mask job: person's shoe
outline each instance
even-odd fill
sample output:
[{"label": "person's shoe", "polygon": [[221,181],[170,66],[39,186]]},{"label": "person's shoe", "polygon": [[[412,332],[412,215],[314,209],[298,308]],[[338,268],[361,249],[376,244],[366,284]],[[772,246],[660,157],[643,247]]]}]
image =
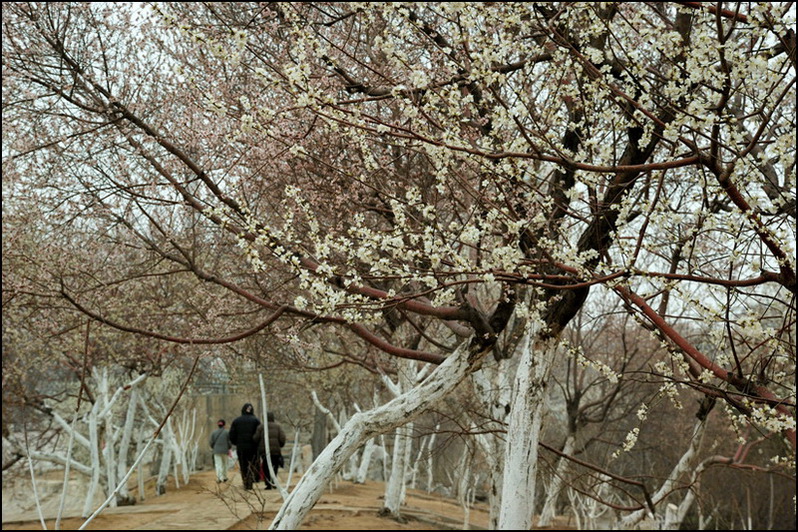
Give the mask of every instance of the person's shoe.
[{"label": "person's shoe", "polygon": [[229,479],[225,478],[221,481],[223,482],[227,482],[228,480]]},{"label": "person's shoe", "polygon": [[221,480],[217,479],[216,482],[217,484],[223,482]]},{"label": "person's shoe", "polygon": [[265,486],[265,490],[269,490],[273,489],[272,486],[267,486],[269,485]]}]

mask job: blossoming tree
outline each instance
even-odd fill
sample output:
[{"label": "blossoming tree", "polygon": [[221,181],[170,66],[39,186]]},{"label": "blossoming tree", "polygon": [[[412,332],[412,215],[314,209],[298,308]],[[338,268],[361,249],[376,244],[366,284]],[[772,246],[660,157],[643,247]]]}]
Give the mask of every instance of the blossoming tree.
[{"label": "blossoming tree", "polygon": [[[103,240],[108,225],[124,230],[124,244],[142,248],[148,259],[101,273],[102,283],[85,282],[86,256],[51,286],[78,311],[120,331],[194,345],[231,343],[287,323],[325,324],[344,330],[384,353],[438,365],[423,381],[378,409],[354,415],[293,491],[271,526],[295,529],[336,469],[369,438],[410,421],[480,368],[485,357],[518,358],[507,418],[499,528],[527,529],[532,525],[538,441],[545,411],[544,392],[560,352],[562,331],[590,298],[617,298],[674,356],[662,369],[671,383],[726,401],[741,419],[782,436],[793,463],[795,450],[795,13],[787,4],[619,3],[291,3],[158,4],[150,11],[113,4],[7,4],[3,12],[4,198],[39,190],[42,204]],[[125,269],[146,285],[164,275],[186,277],[189,289],[213,305],[210,313],[173,313],[170,320],[154,319],[155,298],[127,302],[112,277]],[[684,333],[698,319],[709,334],[698,343]],[[115,312],[109,312],[102,295],[113,288]],[[282,328],[287,342],[302,332]]]}]

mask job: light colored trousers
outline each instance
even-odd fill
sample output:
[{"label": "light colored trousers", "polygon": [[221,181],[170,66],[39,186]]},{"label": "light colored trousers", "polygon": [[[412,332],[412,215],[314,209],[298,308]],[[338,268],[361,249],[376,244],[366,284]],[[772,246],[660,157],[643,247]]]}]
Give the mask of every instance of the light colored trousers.
[{"label": "light colored trousers", "polygon": [[222,481],[227,480],[228,460],[228,454],[214,454],[214,463],[217,479],[218,481]]}]

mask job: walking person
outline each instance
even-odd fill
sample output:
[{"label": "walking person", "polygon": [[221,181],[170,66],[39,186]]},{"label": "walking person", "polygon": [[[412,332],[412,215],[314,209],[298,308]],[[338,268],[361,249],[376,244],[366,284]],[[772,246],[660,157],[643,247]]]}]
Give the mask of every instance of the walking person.
[{"label": "walking person", "polygon": [[225,419],[220,419],[217,423],[217,429],[213,431],[210,437],[210,446],[212,450],[215,470],[217,478],[215,482],[219,483],[228,481],[227,475],[228,467],[228,454],[231,449],[231,444],[228,430],[225,427]]},{"label": "walking person", "polygon": [[247,403],[242,406],[241,415],[232,422],[229,435],[231,443],[236,446],[243,483],[246,490],[251,490],[257,478],[258,467],[257,452],[257,447],[254,437],[256,429],[261,422],[254,414],[254,408],[251,403]]},{"label": "walking person", "polygon": [[[275,416],[270,411],[267,415],[267,433],[269,448],[269,457],[275,477],[279,468],[284,465],[281,449],[285,445],[286,437],[281,425],[275,421]],[[258,453],[261,460],[264,474],[265,489],[269,490],[275,487],[275,483],[271,477],[266,460],[266,439],[264,436],[264,427],[262,423],[256,428],[255,439],[258,445]]]}]

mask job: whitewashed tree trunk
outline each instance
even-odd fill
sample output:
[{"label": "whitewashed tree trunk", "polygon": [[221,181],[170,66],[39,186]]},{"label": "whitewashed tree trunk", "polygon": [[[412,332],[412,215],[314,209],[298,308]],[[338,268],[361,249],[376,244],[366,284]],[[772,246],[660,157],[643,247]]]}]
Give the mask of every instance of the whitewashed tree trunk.
[{"label": "whitewashed tree trunk", "polygon": [[[545,502],[537,523],[537,527],[546,527],[550,526],[552,520],[555,515],[562,488],[564,478],[568,471],[570,462],[566,457],[560,457],[548,487]],[[576,438],[574,434],[568,434],[562,450],[563,454],[570,456],[574,453]]]},{"label": "whitewashed tree trunk", "polygon": [[469,530],[470,510],[470,500],[473,493],[472,476],[472,452],[466,439],[460,466],[458,469],[459,479],[457,483],[457,499],[464,511],[462,530]]},{"label": "whitewashed tree trunk", "polygon": [[91,475],[85,501],[82,517],[88,517],[91,511],[96,493],[99,484],[101,467],[97,426],[97,413],[100,407],[99,401],[96,401],[89,413],[88,418],[90,453]]},{"label": "whitewashed tree trunk", "polygon": [[598,487],[592,486],[591,491],[596,495],[593,497],[588,496],[570,487],[566,488],[569,500],[578,524],[578,528],[591,530],[598,529],[607,529],[609,524],[613,522],[611,517],[612,507],[599,501],[613,501],[616,497],[610,492],[608,492],[610,478],[605,475],[598,475],[599,482]]},{"label": "whitewashed tree trunk", "polygon": [[[120,441],[117,459],[117,477],[122,478],[127,471],[128,455],[132,438],[138,399],[138,389],[134,386],[131,390],[129,401]],[[120,499],[127,500],[131,499],[127,485],[125,483],[119,491]]]},{"label": "whitewashed tree trunk", "polygon": [[137,484],[139,497],[139,501],[144,501],[146,497],[145,490],[145,476],[143,464],[144,464],[145,460],[143,456],[142,445],[144,438],[139,434],[136,439],[136,452],[137,456],[142,456],[142,459],[138,461],[137,470]]},{"label": "whitewashed tree trunk", "polygon": [[292,482],[292,477],[294,470],[297,452],[299,445],[300,433],[299,429],[296,429],[294,443],[293,443],[291,456],[289,464],[288,473],[286,484],[286,490],[289,490]]},{"label": "whitewashed tree trunk", "polygon": [[[88,477],[86,496],[82,513],[84,517],[90,512],[98,489],[102,486],[109,486],[109,491],[116,485],[117,447],[120,431],[113,423],[113,406],[125,391],[132,388],[139,382],[146,378],[146,374],[141,375],[126,385],[119,386],[111,397],[108,370],[94,368],[89,382],[95,387],[95,401],[81,419],[79,412],[74,411],[72,423],[67,423],[56,410],[51,410],[51,418],[69,437],[66,453],[30,451],[27,456],[32,459],[64,465],[65,469],[61,500],[56,518],[57,526],[60,526],[60,518],[63,512],[69,480],[70,469]],[[75,459],[73,450],[76,443],[85,448],[88,453],[88,463],[82,463]],[[79,423],[86,426],[88,437],[81,433],[77,427]]]},{"label": "whitewashed tree trunk", "polygon": [[427,466],[427,484],[426,492],[432,492],[433,474],[433,458],[434,442],[436,438],[438,432],[440,428],[440,424],[436,424],[435,431],[431,436],[427,447],[428,451],[426,458]]},{"label": "whitewashed tree trunk", "polygon": [[25,446],[29,471],[31,478],[32,490],[38,516],[43,530],[47,529],[40,502],[40,498],[38,492],[35,473],[34,470],[28,443],[27,432],[25,438]]},{"label": "whitewashed tree trunk", "polygon": [[536,332],[528,329],[520,345],[521,353],[516,374],[513,392],[513,398],[506,438],[506,447],[499,519],[499,530],[528,530],[532,528],[535,497],[535,485],[537,469],[538,445],[544,411],[546,395],[545,390],[549,372],[556,349],[556,340],[536,341],[531,345]]},{"label": "whitewashed tree trunk", "polygon": [[389,477],[391,455],[387,451],[385,436],[384,434],[380,434],[380,447],[382,450],[382,461],[383,477],[383,481],[387,481]]},{"label": "whitewashed tree trunk", "polygon": [[[117,476],[116,473],[117,463],[115,450],[117,435],[114,429],[112,421],[112,415],[109,409],[103,418],[104,426],[104,432],[105,436],[103,444],[103,451],[102,455],[105,462],[106,475],[105,480],[106,496],[110,495],[113,491],[116,485]],[[117,507],[117,500],[115,499],[110,502],[112,507]]]},{"label": "whitewashed tree trunk", "polygon": [[[404,501],[405,493],[405,483],[409,466],[410,436],[412,429],[412,423],[397,427],[394,441],[393,456],[390,476],[386,484],[386,490],[384,500],[383,510],[395,517],[399,516],[401,507]],[[387,376],[383,374],[383,380],[395,397],[399,397],[403,391],[410,390],[414,384],[417,373],[417,365],[415,361],[407,360],[399,366],[399,378],[397,383],[393,383]]]},{"label": "whitewashed tree trunk", "polygon": [[403,469],[401,488],[401,504],[403,504],[406,499],[406,492],[410,470],[410,461],[412,450],[412,442],[413,444],[412,436],[414,428],[414,423],[410,422],[405,426],[406,430],[405,455],[404,457],[405,465]]},{"label": "whitewashed tree trunk", "polygon": [[[349,459],[345,467],[340,470],[340,475],[343,480],[354,482],[356,479],[360,460],[356,451]],[[349,417],[346,409],[344,406],[338,413],[338,418],[334,425],[336,433],[340,431],[340,427],[344,425]],[[357,410],[357,405],[354,406]]]},{"label": "whitewashed tree trunk", "polygon": [[[679,530],[686,515],[692,504],[695,500],[701,474],[712,465],[720,463],[728,463],[732,460],[726,457],[712,456],[703,461],[693,470],[687,483],[691,487],[686,490],[685,495],[674,511],[667,515],[662,528],[664,530]],[[709,523],[712,519],[711,515],[705,523],[701,513],[699,519],[700,526],[699,529],[703,530]]]},{"label": "whitewashed tree trunk", "polygon": [[164,433],[167,437],[164,445],[168,445],[171,451],[171,461],[173,470],[172,474],[175,485],[175,489],[180,489],[180,482],[179,467],[182,460],[182,456],[180,446],[178,445],[174,429],[172,426],[172,418],[167,420],[166,426],[169,430]]},{"label": "whitewashed tree trunk", "polygon": [[168,422],[162,431],[160,440],[161,444],[161,458],[160,465],[156,482],[156,495],[161,495],[166,493],[166,487],[172,460],[173,447],[170,440],[169,434],[170,428]]},{"label": "whitewashed tree trunk", "polygon": [[180,466],[182,480],[184,484],[188,484],[191,474],[194,470],[193,463],[196,453],[197,443],[194,437],[196,422],[196,409],[192,409],[191,414],[187,411],[183,411],[180,419],[177,423],[178,430],[173,433],[176,454],[179,458],[175,462],[176,476],[177,474],[177,466]]},{"label": "whitewashed tree trunk", "polygon": [[133,465],[126,472],[121,478],[118,484],[108,497],[77,530],[84,530],[92,520],[104,510],[110,503],[110,502],[118,497],[119,490],[122,485],[126,484],[134,469],[136,469],[141,463],[148,450],[155,440],[156,435],[152,435],[136,458]]},{"label": "whitewashed tree trunk", "polygon": [[488,427],[496,430],[495,434],[484,433],[476,435],[476,441],[480,446],[489,468],[490,491],[488,496],[489,508],[489,528],[496,530],[499,526],[499,519],[503,481],[505,441],[498,435],[506,429],[506,420],[511,407],[514,375],[521,354],[516,354],[514,358],[497,360],[490,359],[486,360],[481,369],[472,375],[472,382],[479,398],[487,410],[489,418],[496,421]]},{"label": "whitewashed tree trunk", "polygon": [[78,410],[76,409],[73,415],[72,423],[70,424],[71,430],[70,429],[65,463],[64,476],[58,510],[55,523],[55,529],[60,531],[61,524],[61,520],[65,506],[66,497],[68,489],[71,456],[74,443],[75,426],[78,416]]},{"label": "whitewashed tree trunk", "polygon": [[412,471],[411,475],[410,484],[411,489],[416,489],[417,483],[418,470],[427,451],[429,447],[429,443],[433,436],[434,435],[429,435],[421,440],[416,457],[412,465]]},{"label": "whitewashed tree trunk", "polygon": [[462,530],[470,530],[470,514],[471,506],[473,503],[475,490],[474,487],[469,487],[464,496],[463,501],[461,501],[464,511]]},{"label": "whitewashed tree trunk", "polygon": [[314,389],[311,392],[311,396],[315,406],[320,411],[330,420],[336,433],[340,432],[341,427],[338,421],[331,411],[323,405],[321,403]]},{"label": "whitewashed tree trunk", "polygon": [[[92,467],[104,468],[104,475],[99,477],[100,482],[104,483],[107,497],[115,485],[115,452],[116,436],[113,425],[113,419],[112,406],[118,396],[118,392],[113,398],[109,397],[109,380],[108,369],[104,367],[100,369],[93,368],[92,373],[93,378],[96,383],[95,404],[90,413],[90,418],[94,422],[97,441],[95,444],[100,450],[96,463],[92,453]],[[102,425],[102,439],[99,434],[100,424]],[[113,506],[116,506],[116,501],[113,501]]]},{"label": "whitewashed tree trunk", "polygon": [[322,494],[326,485],[352,454],[369,439],[402,425],[429,409],[449,393],[469,374],[474,370],[484,356],[484,352],[477,352],[468,348],[470,342],[466,341],[439,366],[430,375],[423,383],[385,404],[370,411],[355,414],[341,431],[323,451],[284,503],[273,520],[270,528],[277,530],[295,530]]},{"label": "whitewashed tree trunk", "polygon": [[[706,426],[706,419],[697,421],[693,428],[690,442],[687,449],[683,454],[666,479],[657,491],[651,498],[655,507],[666,499],[677,486],[678,480],[691,469],[691,463],[696,455],[703,439]],[[650,515],[650,511],[643,509],[631,513],[618,520],[614,528],[617,529],[632,529],[644,519],[648,516],[655,517]]]},{"label": "whitewashed tree trunk", "polygon": [[265,452],[265,460],[270,477],[281,496],[284,501],[288,494],[286,489],[279,481],[272,465],[270,457],[271,452],[269,440],[268,419],[268,409],[266,399],[265,387],[262,374],[259,374],[259,382],[261,397],[263,417],[263,436]]},{"label": "whitewashed tree trunk", "polygon": [[[331,422],[335,433],[339,433],[341,429],[341,423],[345,423],[346,415],[345,411],[339,412],[339,418],[337,419],[328,408],[321,404],[314,389],[311,393],[313,401],[317,409],[325,414]],[[360,468],[364,458],[359,459],[355,452],[350,458],[342,473],[343,479],[348,481],[359,482],[360,474]],[[361,410],[355,404],[356,412]],[[366,464],[366,471],[367,473],[368,464]],[[370,456],[367,456],[368,460],[370,460]],[[365,480],[360,482],[362,484]]]},{"label": "whitewashed tree trunk", "polygon": [[387,511],[391,516],[398,516],[401,503],[401,489],[400,484],[402,480],[402,472],[405,466],[404,457],[404,449],[405,439],[402,432],[402,428],[398,428],[394,437],[394,442],[392,456],[392,462],[390,474],[386,484],[383,506],[383,511]]},{"label": "whitewashed tree trunk", "polygon": [[367,480],[368,473],[375,446],[374,439],[369,439],[365,444],[362,455],[355,482],[362,484]]},{"label": "whitewashed tree trunk", "polygon": [[503,442],[494,435],[484,434],[478,434],[475,439],[482,449],[489,469],[490,491],[488,496],[489,508],[489,529],[498,530],[498,519],[500,511],[502,481],[503,475],[503,457],[504,447]]},{"label": "whitewashed tree trunk", "polygon": [[411,442],[409,436],[412,424],[408,424],[397,428],[394,442],[393,455],[390,476],[386,485],[386,491],[384,499],[384,510],[394,516],[398,516],[405,497],[405,481],[407,477],[408,465],[408,455],[409,447]]},{"label": "whitewashed tree trunk", "polygon": [[[341,411],[338,418],[327,408],[320,402],[314,389],[311,393],[313,401],[318,410],[324,413],[328,418],[332,424],[335,434],[339,433],[341,429],[341,423],[345,423],[346,415],[345,411]],[[356,481],[358,472],[358,462],[356,454],[353,454],[348,461],[347,467],[340,473],[344,480],[351,481]]]}]

